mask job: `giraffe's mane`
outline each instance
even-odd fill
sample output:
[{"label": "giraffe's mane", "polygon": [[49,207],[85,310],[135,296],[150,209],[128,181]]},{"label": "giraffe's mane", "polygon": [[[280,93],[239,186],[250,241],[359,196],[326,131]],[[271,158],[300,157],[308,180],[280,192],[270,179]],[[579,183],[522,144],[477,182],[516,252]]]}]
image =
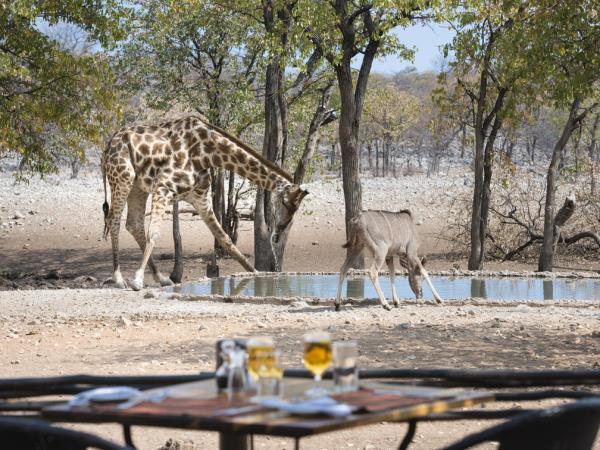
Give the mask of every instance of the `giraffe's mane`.
[{"label": "giraffe's mane", "polygon": [[192,116],[199,120],[209,128],[221,134],[241,148],[271,170],[284,178],[291,183],[293,183],[293,177],[279,166],[263,157],[260,153],[249,145],[218,126],[211,124],[204,118],[197,116]]}]

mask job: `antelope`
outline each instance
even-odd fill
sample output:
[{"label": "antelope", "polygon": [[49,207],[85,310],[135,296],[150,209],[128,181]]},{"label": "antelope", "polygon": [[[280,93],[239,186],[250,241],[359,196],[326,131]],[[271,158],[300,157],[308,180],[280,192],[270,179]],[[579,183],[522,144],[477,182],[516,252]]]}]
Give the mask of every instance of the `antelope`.
[{"label": "antelope", "polygon": [[392,300],[395,307],[399,307],[399,301],[394,285],[395,273],[394,256],[399,256],[400,264],[408,270],[409,284],[417,299],[422,298],[421,277],[424,277],[430,288],[437,303],[441,303],[442,299],[432,284],[427,272],[424,268],[425,258],[419,259],[417,254],[418,244],[414,220],[409,210],[403,210],[396,212],[377,210],[367,210],[349,221],[348,241],[342,246],[347,249],[347,256],[340,270],[335,310],[339,311],[341,304],[341,295],[343,283],[348,271],[365,250],[371,255],[372,261],[368,274],[375,288],[381,304],[387,310],[391,309],[380,286],[378,274],[385,261],[387,265],[391,282]]}]

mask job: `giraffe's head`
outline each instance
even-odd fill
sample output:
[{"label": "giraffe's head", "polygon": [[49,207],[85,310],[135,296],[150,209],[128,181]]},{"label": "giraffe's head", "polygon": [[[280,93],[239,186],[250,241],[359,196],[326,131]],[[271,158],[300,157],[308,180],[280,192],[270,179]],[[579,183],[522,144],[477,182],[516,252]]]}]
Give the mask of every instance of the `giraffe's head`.
[{"label": "giraffe's head", "polygon": [[279,217],[272,238],[275,243],[278,243],[280,236],[290,224],[304,197],[308,195],[308,191],[295,184],[286,186],[281,192],[279,196],[283,205],[282,212]]}]

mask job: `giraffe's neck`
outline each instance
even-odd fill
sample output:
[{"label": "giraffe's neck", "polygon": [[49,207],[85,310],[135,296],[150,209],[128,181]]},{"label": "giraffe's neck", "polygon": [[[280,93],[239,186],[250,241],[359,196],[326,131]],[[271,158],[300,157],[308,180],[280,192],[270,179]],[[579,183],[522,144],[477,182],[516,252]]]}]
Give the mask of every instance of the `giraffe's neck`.
[{"label": "giraffe's neck", "polygon": [[[232,171],[242,177],[248,179],[262,189],[273,192],[282,192],[285,187],[293,184],[291,176],[282,169],[264,158],[248,146],[222,130],[207,124],[198,119],[193,128],[194,133],[200,141],[200,149],[203,165]],[[195,145],[191,145],[189,153],[193,153]]]}]

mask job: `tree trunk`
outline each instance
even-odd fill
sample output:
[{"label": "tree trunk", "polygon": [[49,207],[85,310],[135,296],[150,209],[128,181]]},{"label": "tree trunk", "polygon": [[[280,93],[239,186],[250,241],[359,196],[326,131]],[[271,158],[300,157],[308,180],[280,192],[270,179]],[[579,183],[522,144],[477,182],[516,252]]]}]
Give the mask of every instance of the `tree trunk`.
[{"label": "tree trunk", "polygon": [[238,238],[239,216],[237,209],[237,202],[235,186],[235,172],[229,171],[227,198],[227,204],[223,219],[223,229],[230,237],[233,243],[237,245]]},{"label": "tree trunk", "polygon": [[553,267],[555,239],[555,207],[556,183],[559,162],[562,154],[570,138],[578,123],[578,118],[577,114],[580,104],[580,99],[575,99],[571,105],[568,118],[564,126],[560,137],[554,146],[551,161],[548,168],[546,184],[546,194],[544,214],[544,236],[538,264],[538,271],[552,271]]},{"label": "tree trunk", "polygon": [[472,205],[471,226],[470,234],[471,236],[471,244],[470,255],[468,265],[468,270],[481,270],[480,262],[482,261],[481,254],[482,243],[481,242],[482,214],[482,200],[484,188],[484,144],[485,136],[481,125],[475,127],[475,138],[474,181],[474,189]]},{"label": "tree trunk", "polygon": [[463,124],[461,128],[462,133],[461,137],[460,154],[460,160],[464,159],[466,146],[467,137],[466,135],[467,131],[466,124]]},{"label": "tree trunk", "polygon": [[379,158],[380,153],[379,146],[379,140],[376,140],[375,143],[375,177],[378,177],[379,175],[379,165],[380,167]]},{"label": "tree trunk", "polygon": [[[225,196],[224,173],[224,169],[213,169],[211,186],[212,196],[212,204],[213,210],[218,222],[223,226],[225,213]],[[214,242],[214,250],[218,257],[222,252],[220,245],[215,237]]]},{"label": "tree trunk", "polygon": [[595,174],[595,151],[597,143],[597,139],[596,136],[600,119],[600,113],[596,113],[591,131],[591,138],[590,143],[588,149],[588,155],[590,162],[590,193],[591,197],[595,196],[596,189]]},{"label": "tree trunk", "polygon": [[[493,161],[493,147],[502,122],[501,115],[505,97],[508,91],[506,88],[500,88],[498,92],[491,111],[486,115],[485,113],[488,90],[487,69],[481,75],[474,127],[475,131],[475,147],[474,174],[475,178],[471,220],[471,244],[468,270],[482,270],[485,257],[485,240],[487,232],[490,196],[490,189]],[[484,64],[489,64],[489,58]]]},{"label": "tree trunk", "polygon": [[345,220],[347,232],[348,232],[348,222],[359,215],[362,209],[362,187],[359,176],[358,151],[358,137],[359,125],[356,119],[356,104],[354,96],[353,84],[350,66],[338,67],[338,81],[341,97],[342,106],[341,110],[339,126],[339,135],[342,159],[342,165],[343,187],[345,203]]},{"label": "tree trunk", "polygon": [[309,164],[318,146],[320,134],[321,126],[325,123],[335,120],[335,111],[328,109],[333,91],[333,83],[331,83],[322,90],[319,102],[310,124],[308,133],[304,148],[304,150],[294,174],[294,184],[303,184]]},{"label": "tree trunk", "polygon": [[[276,59],[267,66],[265,85],[265,126],[263,146],[263,156],[270,161],[277,162],[283,153],[284,137],[284,128],[288,125],[283,122],[284,116],[281,110],[282,103],[278,99],[282,94],[283,69]],[[271,192],[258,189],[256,196],[254,231],[254,239],[255,269],[262,271],[277,271],[282,262],[274,253],[271,243],[271,236],[276,212],[271,200]],[[284,234],[279,241],[283,244],[278,247],[282,254],[288,234]]]},{"label": "tree trunk", "polygon": [[180,230],[179,213],[179,203],[175,201],[172,208],[173,232],[174,248],[175,252],[174,259],[174,266],[172,271],[170,275],[171,280],[176,283],[180,283],[182,279],[183,269],[182,241],[181,236]]}]

